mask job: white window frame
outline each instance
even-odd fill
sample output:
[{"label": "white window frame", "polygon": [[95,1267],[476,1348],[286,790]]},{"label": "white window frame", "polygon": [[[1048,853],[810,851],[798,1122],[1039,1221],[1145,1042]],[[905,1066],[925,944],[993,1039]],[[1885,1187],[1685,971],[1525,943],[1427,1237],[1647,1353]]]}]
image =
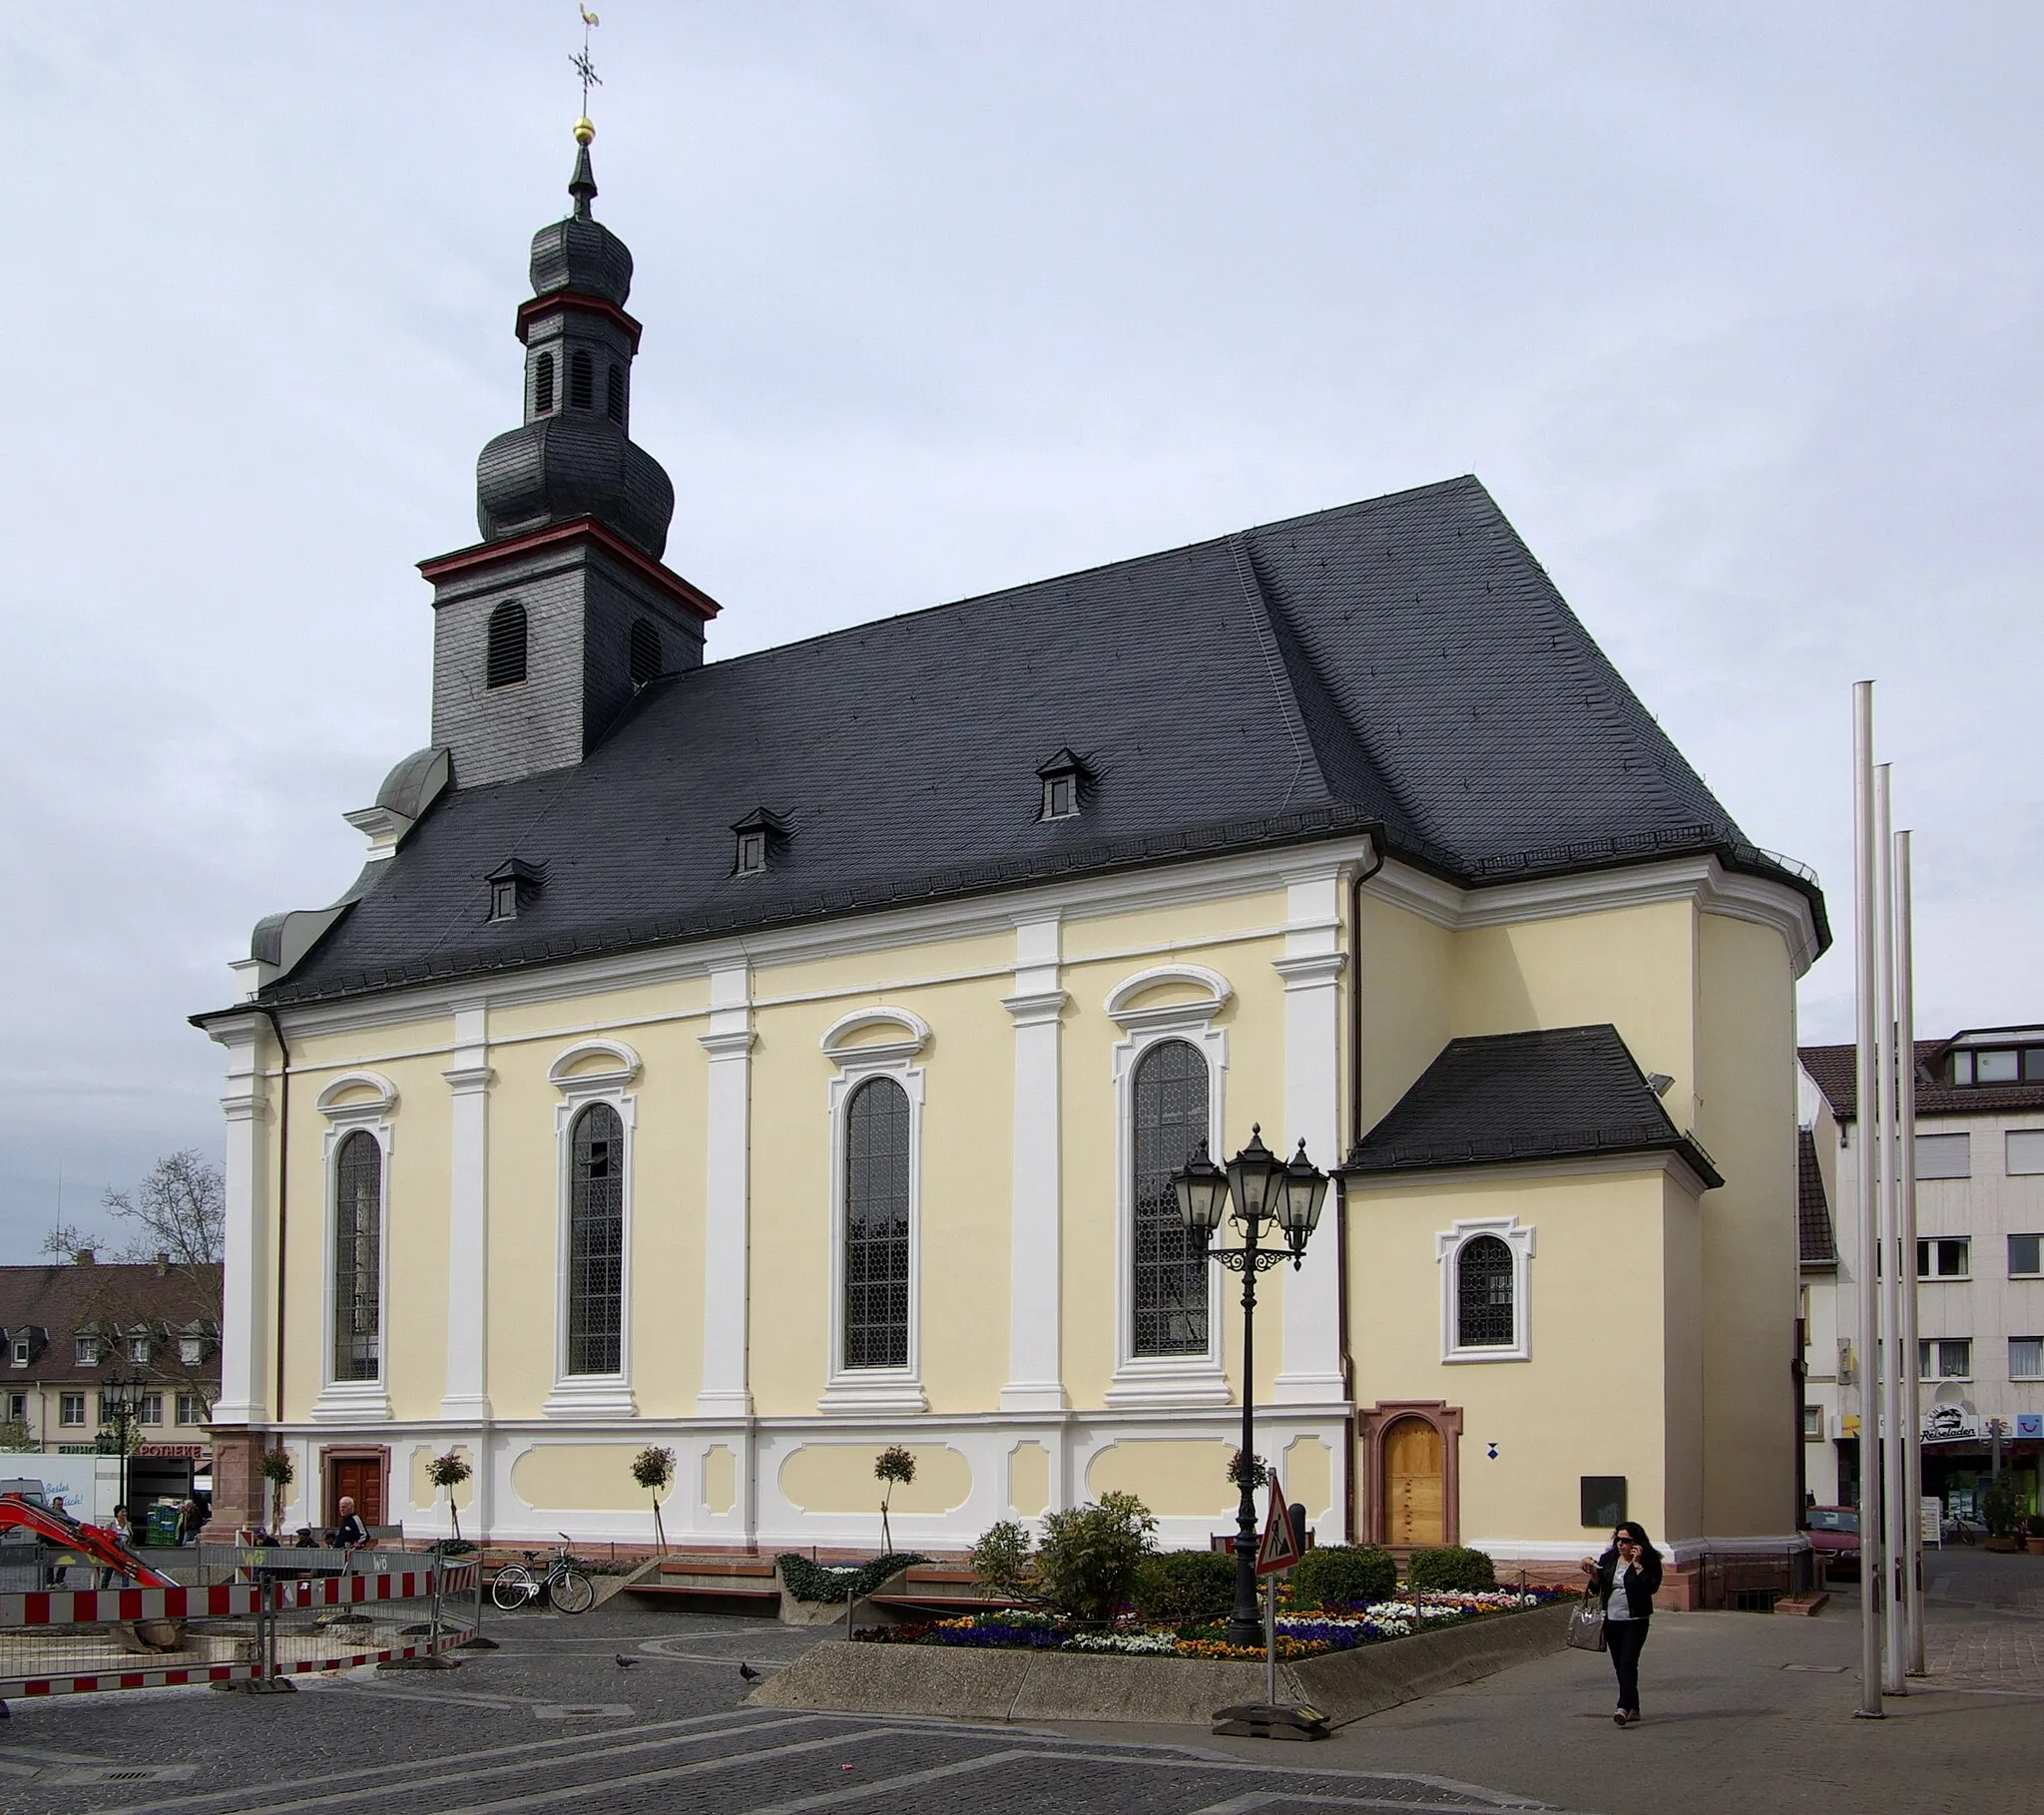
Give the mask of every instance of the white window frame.
[{"label": "white window frame", "polygon": [[[579,1042],[557,1056],[547,1075],[562,1099],[556,1106],[557,1241],[553,1388],[541,1410],[546,1417],[597,1420],[631,1419],[638,1414],[632,1383],[633,1341],[633,1229],[636,1094],[630,1089],[643,1070],[638,1052],[620,1041],[601,1039]],[[607,1104],[617,1115],[621,1129],[620,1371],[610,1375],[569,1374],[568,1366],[570,1256],[573,1197],[573,1130],[580,1113],[595,1104]]]},{"label": "white window frame", "polygon": [[[87,1423],[86,1412],[88,1408],[87,1396],[82,1392],[65,1392],[59,1394],[59,1428],[84,1428]],[[74,1402],[79,1410],[76,1419],[67,1416]]]},{"label": "white window frame", "polygon": [[179,1341],[179,1353],[181,1366],[200,1366],[204,1360],[205,1338],[196,1336],[180,1336]]},{"label": "white window frame", "polygon": [[[1920,1337],[1919,1341],[1918,1374],[1920,1380],[1926,1383],[1940,1383],[1946,1381],[1971,1382],[1975,1377],[1972,1365],[1974,1359],[1974,1338]],[[1940,1369],[1923,1366],[1924,1361],[1934,1359],[1941,1363],[1940,1346],[1947,1342],[1964,1342],[1967,1346],[1967,1367],[1964,1373],[1956,1375],[1944,1374]],[[1927,1356],[1922,1352],[1927,1349],[1931,1353]]]},{"label": "white window frame", "polygon": [[2044,1277],[2044,1264],[2037,1270],[2027,1271],[2017,1271],[2010,1263],[2010,1252],[2007,1246],[2007,1240],[2019,1236],[2031,1236],[2039,1241],[2039,1263],[2044,1263],[2044,1235],[2034,1235],[2028,1230],[2007,1231],[2004,1241],[2004,1259],[2008,1278],[2014,1279],[2028,1279]]},{"label": "white window frame", "polygon": [[2007,1176],[2032,1176],[2044,1174],[2044,1152],[2040,1152],[2037,1163],[2031,1163],[2018,1155],[2029,1149],[2044,1149],[2044,1129],[2029,1128],[2006,1130],[2004,1139],[2004,1169]]},{"label": "white window frame", "polygon": [[74,1337],[74,1366],[95,1367],[100,1365],[104,1357],[104,1344],[100,1337],[92,1335],[79,1335]]},{"label": "white window frame", "polygon": [[1972,1280],[1971,1263],[1971,1236],[1918,1236],[1919,1257],[1936,1261],[1939,1245],[1955,1241],[1964,1245],[1966,1256],[1966,1269],[1962,1272],[1925,1271],[1919,1266],[1916,1275],[1918,1283],[1964,1283]]},{"label": "white window frame", "polygon": [[[389,1257],[391,1171],[398,1093],[390,1080],[378,1073],[357,1070],[335,1078],[319,1092],[314,1105],[327,1121],[321,1151],[322,1184],[320,1389],[308,1416],[319,1422],[388,1421],[392,1415],[388,1393],[390,1324]],[[377,1377],[368,1381],[337,1381],[333,1376],[335,1317],[334,1245],[337,1226],[337,1161],[341,1141],[357,1130],[368,1134],[379,1148]]]},{"label": "white window frame", "polygon": [[[905,1009],[869,1006],[841,1017],[821,1037],[818,1047],[836,1070],[827,1087],[826,1106],[829,1145],[829,1290],[825,1387],[817,1402],[819,1411],[857,1413],[920,1413],[929,1409],[920,1369],[921,1284],[920,1197],[926,1068],[915,1063],[932,1034],[927,1022]],[[845,1218],[847,1181],[846,1150],[850,1099],[861,1085],[875,1078],[889,1078],[905,1092],[909,1111],[908,1247],[906,1361],[902,1367],[850,1369],[843,1365],[844,1341]]]},{"label": "white window frame", "polygon": [[2040,1365],[2037,1371],[2019,1375],[2014,1368],[2014,1349],[2018,1342],[2034,1344],[2044,1342],[2044,1338],[2036,1336],[2012,1336],[2007,1339],[2008,1347],[2007,1363],[2009,1379],[2013,1382],[2032,1382],[2044,1380],[2044,1358],[2040,1358]]},{"label": "white window frame", "polygon": [[[137,1420],[138,1424],[150,1426],[162,1426],[164,1422],[164,1396],[160,1390],[141,1394]],[[155,1415],[151,1416],[151,1406],[154,1406]]]},{"label": "white window frame", "polygon": [[[1104,1397],[1110,1407],[1197,1407],[1229,1405],[1234,1399],[1226,1375],[1223,1268],[1208,1263],[1208,1350],[1197,1355],[1139,1356],[1134,1349],[1134,1082],[1138,1063],[1151,1047],[1173,1039],[1194,1046],[1206,1060],[1210,1090],[1208,1116],[1210,1157],[1226,1164],[1225,1111],[1228,1052],[1227,1031],[1215,1024],[1235,992],[1226,977],[1204,966],[1180,963],[1147,968],[1122,981],[1107,997],[1103,1007],[1125,1036],[1112,1050],[1112,1078],[1115,1094],[1115,1315],[1116,1367]],[[1154,1007],[1136,1006],[1142,996],[1171,985],[1196,989],[1198,996]]]},{"label": "white window frame", "polygon": [[[204,1426],[207,1421],[208,1410],[203,1394],[188,1390],[177,1393],[174,1410],[176,1426],[187,1428]],[[189,1408],[198,1414],[189,1418],[184,1415]]]},{"label": "white window frame", "polygon": [[[1915,1136],[1916,1174],[1918,1183],[1970,1179],[1972,1172],[1970,1144],[1970,1131],[1926,1133],[1919,1131]],[[1960,1171],[1940,1170],[1925,1171],[1925,1164],[1942,1156],[1955,1153],[1964,1153],[1965,1169]]]},{"label": "white window frame", "polygon": [[31,1339],[27,1337],[18,1337],[13,1340],[11,1347],[11,1365],[15,1367],[27,1367],[31,1360]]},{"label": "white window frame", "polygon": [[[1512,1217],[1457,1219],[1449,1230],[1436,1232],[1436,1254],[1440,1278],[1441,1360],[1449,1364],[1530,1361],[1530,1264],[1537,1247],[1535,1227]],[[1469,1242],[1485,1234],[1503,1240],[1513,1260],[1513,1313],[1514,1341],[1509,1345],[1460,1346],[1458,1341],[1457,1292],[1460,1254]]]}]

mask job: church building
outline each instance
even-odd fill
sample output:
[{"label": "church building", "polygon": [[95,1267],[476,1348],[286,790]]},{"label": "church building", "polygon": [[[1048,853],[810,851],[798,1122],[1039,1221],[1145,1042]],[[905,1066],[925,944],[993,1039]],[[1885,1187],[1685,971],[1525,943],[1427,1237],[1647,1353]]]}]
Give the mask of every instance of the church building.
[{"label": "church building", "polygon": [[[1572,1561],[1627,1515],[1702,1576],[1714,1558],[1786,1559],[1796,1538],[1796,982],[1830,937],[1814,879],[1750,841],[1614,671],[1480,483],[1460,477],[728,660],[713,660],[720,609],[670,555],[671,481],[631,436],[637,320],[628,247],[597,218],[588,133],[579,126],[569,214],[533,238],[519,423],[481,451],[475,542],[421,563],[435,620],[431,735],[347,821],[367,839],[362,872],[334,905],[261,920],[230,1004],[194,1018],[226,1055],[229,1216],[215,1523],[255,1518],[264,1449],[297,1459],[286,1525],[329,1522],[341,1492],[408,1536],[452,1530],[428,1459],[462,1451],[461,1531],[505,1542],[652,1540],[651,1504],[630,1463],[654,1444],[677,1454],[665,1531],[687,1548],[878,1547],[877,1451],[906,1445],[918,1466],[889,1515],[897,1546],[957,1552],[993,1523],[1133,1491],[1179,1548],[1232,1528],[1241,1397],[1255,1392],[1260,1445],[1323,1541],[1479,1545],[1503,1562]],[[1224,1162],[1255,1130],[1338,1176],[1301,1263],[1264,1276],[1248,1380],[1237,1282],[1190,1244],[1170,1181],[1202,1143]]]}]

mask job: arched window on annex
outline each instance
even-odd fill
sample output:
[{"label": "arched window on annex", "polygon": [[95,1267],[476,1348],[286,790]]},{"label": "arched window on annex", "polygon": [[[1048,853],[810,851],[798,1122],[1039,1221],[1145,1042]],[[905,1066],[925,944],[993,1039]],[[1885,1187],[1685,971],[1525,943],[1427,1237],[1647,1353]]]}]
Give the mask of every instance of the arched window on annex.
[{"label": "arched window on annex", "polygon": [[831,1282],[829,1372],[818,1408],[827,1411],[923,1411],[928,1403],[920,1376],[920,1144],[925,1073],[917,1061],[930,1038],[929,1025],[906,1010],[873,1006],[846,1015],[825,1032],[819,1046],[834,1068],[827,1099],[831,1145]]},{"label": "arched window on annex", "polygon": [[584,1419],[627,1418],[637,1415],[632,1382],[632,1246],[633,1158],[637,1098],[632,1089],[642,1069],[638,1053],[620,1041],[593,1038],[570,1047],[554,1060],[547,1073],[561,1100],[556,1104],[557,1223],[555,1383],[542,1409],[547,1416]]},{"label": "arched window on annex", "polygon": [[386,1419],[391,1415],[387,1391],[385,1335],[390,1323],[387,1254],[391,1159],[398,1092],[380,1073],[357,1071],[336,1076],[319,1091],[314,1105],[328,1123],[323,1151],[324,1191],[322,1376],[311,1417],[322,1421]]},{"label": "arched window on annex", "polygon": [[1202,965],[1172,964],[1141,971],[1123,981],[1106,999],[1105,1010],[1125,1035],[1112,1054],[1117,1117],[1116,1371],[1105,1397],[1111,1406],[1226,1404],[1230,1395],[1222,1366],[1219,1270],[1188,1240],[1170,1178],[1204,1141],[1220,1160],[1228,1037],[1219,1023],[1234,993],[1226,978]]},{"label": "arched window on annex", "polygon": [[1436,1247],[1441,1276],[1442,1359],[1450,1363],[1530,1360],[1529,1275],[1535,1248],[1535,1230],[1513,1218],[1458,1219],[1449,1230],[1436,1234]]},{"label": "arched window on annex", "polygon": [[528,616],[523,604],[513,599],[500,605],[492,612],[488,622],[486,644],[485,684],[487,689],[495,689],[521,683],[528,678]]}]

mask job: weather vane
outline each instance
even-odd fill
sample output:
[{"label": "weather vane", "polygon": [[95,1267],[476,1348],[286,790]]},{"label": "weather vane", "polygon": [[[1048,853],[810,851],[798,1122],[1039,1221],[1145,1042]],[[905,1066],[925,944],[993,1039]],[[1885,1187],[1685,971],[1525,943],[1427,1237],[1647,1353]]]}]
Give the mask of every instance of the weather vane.
[{"label": "weather vane", "polygon": [[600,18],[578,1],[578,11],[585,28],[584,45],[580,53],[571,58],[572,65],[580,77],[582,88],[582,117],[577,121],[576,137],[585,145],[595,134],[589,118],[589,97],[592,86],[601,86],[601,79],[594,67],[590,53],[590,31],[600,25]]}]

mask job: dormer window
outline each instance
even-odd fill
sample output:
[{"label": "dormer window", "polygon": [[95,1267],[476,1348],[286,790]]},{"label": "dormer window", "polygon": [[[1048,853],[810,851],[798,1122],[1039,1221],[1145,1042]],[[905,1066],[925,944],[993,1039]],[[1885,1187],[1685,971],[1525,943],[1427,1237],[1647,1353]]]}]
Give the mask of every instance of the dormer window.
[{"label": "dormer window", "polygon": [[151,1337],[146,1333],[132,1336],[129,1341],[129,1358],[134,1363],[146,1365],[152,1360],[153,1344]]},{"label": "dormer window", "polygon": [[1036,770],[1041,782],[1041,800],[1039,818],[1045,822],[1075,818],[1081,814],[1084,802],[1084,787],[1088,774],[1084,761],[1068,748],[1062,748]]},{"label": "dormer window", "polygon": [[2044,1083],[2044,1046],[1992,1048],[1960,1048],[1952,1053],[1952,1082],[1957,1088],[2024,1083]]},{"label": "dormer window", "polygon": [[771,810],[762,807],[735,824],[736,849],[733,874],[741,876],[765,873],[789,834],[785,820]]},{"label": "dormer window", "polygon": [[186,1366],[197,1366],[203,1362],[205,1345],[203,1337],[193,1336],[180,1337],[179,1348],[180,1364]]},{"label": "dormer window", "polygon": [[76,1365],[83,1367],[96,1367],[100,1364],[102,1352],[101,1340],[97,1335],[82,1335],[76,1336],[74,1355]]},{"label": "dormer window", "polygon": [[544,867],[514,857],[486,877],[490,892],[489,922],[514,920],[535,901],[544,881]]},{"label": "dormer window", "polygon": [[30,1338],[26,1336],[16,1336],[11,1343],[11,1365],[15,1367],[27,1367],[32,1359]]}]

